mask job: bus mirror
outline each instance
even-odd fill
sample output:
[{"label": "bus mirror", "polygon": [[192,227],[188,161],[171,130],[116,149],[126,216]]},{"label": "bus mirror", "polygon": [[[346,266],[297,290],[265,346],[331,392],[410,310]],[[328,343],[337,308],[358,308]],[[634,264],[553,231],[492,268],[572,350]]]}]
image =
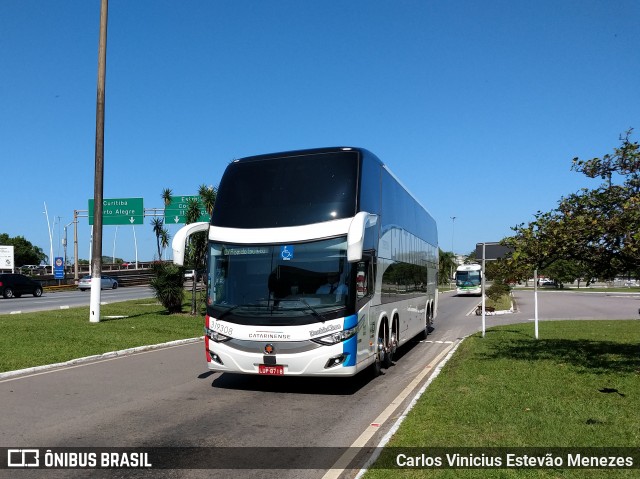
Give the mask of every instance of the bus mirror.
[{"label": "bus mirror", "polygon": [[197,232],[206,231],[209,226],[209,222],[197,222],[186,225],[176,232],[172,241],[173,259],[173,263],[180,266],[184,265],[185,246],[186,240],[189,236]]},{"label": "bus mirror", "polygon": [[373,215],[366,212],[359,212],[354,217],[349,228],[347,239],[347,258],[350,263],[361,261],[362,257],[365,231],[366,227],[375,225],[377,222],[377,215]]}]

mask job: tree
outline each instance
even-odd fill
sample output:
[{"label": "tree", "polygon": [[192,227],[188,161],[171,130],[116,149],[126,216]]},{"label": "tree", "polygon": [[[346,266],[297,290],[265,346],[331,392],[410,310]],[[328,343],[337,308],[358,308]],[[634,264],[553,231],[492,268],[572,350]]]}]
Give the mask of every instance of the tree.
[{"label": "tree", "polygon": [[638,272],[640,265],[640,145],[630,140],[632,128],[620,137],[621,145],[610,154],[584,161],[577,158],[573,159],[572,169],[591,178],[599,177],[606,181],[593,191],[584,189],[580,192],[563,198],[558,209],[563,215],[568,226],[579,224],[589,224],[588,229],[581,235],[583,239],[578,245],[579,258],[597,266],[598,271],[611,278],[620,273]]},{"label": "tree", "polygon": [[164,188],[161,195],[165,207],[167,207],[171,204],[172,200],[172,190],[168,188]]},{"label": "tree", "polygon": [[452,272],[456,270],[455,256],[453,252],[444,252],[441,250],[439,250],[439,271],[438,275],[439,279],[439,285],[445,285],[449,283],[452,276]]},{"label": "tree", "polygon": [[217,189],[212,186],[207,187],[205,184],[199,186],[198,193],[205,209],[211,217],[216,200],[217,194]]},{"label": "tree", "polygon": [[578,282],[578,287],[580,287],[580,281],[583,277],[587,279],[587,284],[589,283],[592,277],[591,273],[586,263],[576,260],[568,260],[562,259],[555,262],[547,268],[541,271],[541,274],[552,279],[556,282],[556,287],[563,288],[565,283],[572,283],[577,280]]},{"label": "tree", "polygon": [[512,264],[527,265],[534,269],[542,270],[561,260],[580,261],[592,275],[608,279],[622,273],[637,275],[640,263],[640,151],[638,143],[630,141],[631,129],[620,137],[621,146],[615,149],[613,154],[585,161],[573,158],[572,170],[582,173],[591,178],[600,177],[606,181],[594,190],[585,188],[560,200],[557,208],[549,212],[538,212],[532,222],[514,227],[515,235],[506,239],[505,243],[515,248],[512,258]]},{"label": "tree", "polygon": [[[200,201],[193,199],[188,202],[186,212],[186,224],[197,222],[201,214],[201,207],[202,205],[211,217],[217,196],[217,190],[211,186],[209,187],[203,184],[198,189],[198,193]],[[207,244],[207,236],[205,232],[200,232],[191,236],[187,252],[190,262],[196,270],[202,270],[206,267]],[[196,304],[195,281],[194,279],[192,294],[192,301],[191,314],[196,315]],[[203,275],[205,286],[208,279],[208,275]]]},{"label": "tree", "polygon": [[[168,264],[158,261],[153,267],[155,275],[150,284],[155,293],[156,297],[167,310],[170,314],[174,313],[178,313],[182,311],[182,303],[184,299],[184,268],[173,264]],[[156,236],[158,253],[158,259],[162,260],[162,253],[165,248],[169,246],[170,235],[161,218],[153,218],[152,223],[153,231]],[[170,188],[165,188],[161,195],[165,207],[171,203],[172,199],[172,192]]]},{"label": "tree", "polygon": [[42,262],[49,259],[48,257],[41,248],[34,245],[22,236],[11,237],[5,233],[0,233],[0,245],[5,246],[14,246],[14,262],[16,266],[21,266],[27,264],[33,264],[38,265]]},{"label": "tree", "polygon": [[152,219],[152,225],[153,231],[156,237],[158,257],[158,260],[161,260],[162,256],[161,245],[161,238],[163,231],[164,224],[162,219],[157,217]]}]

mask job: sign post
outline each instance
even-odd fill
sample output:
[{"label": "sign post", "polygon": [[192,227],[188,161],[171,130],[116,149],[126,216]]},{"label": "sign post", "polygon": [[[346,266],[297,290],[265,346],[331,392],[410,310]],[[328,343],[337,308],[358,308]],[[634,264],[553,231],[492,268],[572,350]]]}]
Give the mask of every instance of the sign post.
[{"label": "sign post", "polygon": [[55,257],[54,262],[54,279],[60,280],[64,279],[65,275],[64,268],[64,259],[61,257]]},{"label": "sign post", "polygon": [[504,246],[496,242],[492,242],[488,243],[476,243],[476,259],[480,258],[482,261],[482,278],[481,282],[482,310],[482,336],[484,339],[486,328],[485,329],[486,322],[485,299],[485,260],[495,260],[503,258],[514,251],[514,249],[510,247]]},{"label": "sign post", "polygon": [[538,282],[537,267],[534,271],[534,310],[535,338],[538,339]]}]

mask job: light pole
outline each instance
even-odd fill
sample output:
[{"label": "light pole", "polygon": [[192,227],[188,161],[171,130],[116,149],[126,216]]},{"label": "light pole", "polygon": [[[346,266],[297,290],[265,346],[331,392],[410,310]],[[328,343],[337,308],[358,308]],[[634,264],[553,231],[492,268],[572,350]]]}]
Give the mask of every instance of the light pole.
[{"label": "light pole", "polygon": [[70,225],[74,223],[74,221],[71,222],[64,226],[64,234],[63,238],[62,243],[64,250],[64,264],[65,278],[66,280],[67,262],[67,243],[68,245],[67,238],[67,229]]},{"label": "light pole", "polygon": [[60,255],[61,237],[61,231],[60,226],[62,217],[61,216],[57,216],[56,219],[57,219],[58,229],[58,246],[57,253],[59,257]]},{"label": "light pole", "polygon": [[115,263],[115,258],[116,242],[117,238],[118,226],[116,226],[114,237],[113,249],[112,254],[112,263]]},{"label": "light pole", "polygon": [[49,260],[52,270],[52,274],[53,272],[53,260],[54,262],[53,254],[52,233],[49,220],[47,206],[46,207],[46,202],[44,202],[44,209],[45,209],[44,213],[46,217],[48,231],[50,243],[50,251]]},{"label": "light pole", "polygon": [[90,322],[100,322],[100,309],[102,264],[103,204],[104,162],[104,131],[105,109],[106,59],[108,0],[101,0],[98,57],[98,77],[97,86],[96,119],[95,161],[94,184],[94,232],[95,236],[92,240],[91,274],[92,278],[90,302]]},{"label": "light pole", "polygon": [[450,289],[452,289],[451,282],[453,278],[453,267],[455,263],[454,242],[454,238],[455,220],[456,218],[457,217],[454,216],[450,217],[452,220],[452,238],[451,243],[452,263],[451,267],[450,284]]}]

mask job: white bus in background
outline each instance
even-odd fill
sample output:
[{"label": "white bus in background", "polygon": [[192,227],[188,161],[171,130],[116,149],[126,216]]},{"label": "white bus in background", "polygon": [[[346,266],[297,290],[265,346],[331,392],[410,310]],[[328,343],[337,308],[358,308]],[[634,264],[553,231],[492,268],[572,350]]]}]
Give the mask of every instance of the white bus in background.
[{"label": "white bus in background", "polygon": [[477,264],[465,264],[457,267],[455,275],[456,287],[457,295],[476,295],[480,296],[482,292],[481,288],[482,286],[482,276],[481,265]]},{"label": "white bus in background", "polygon": [[210,223],[194,223],[179,230],[173,239],[174,262],[182,265],[186,238],[196,231],[208,231],[207,310],[205,320],[205,349],[209,369],[221,372],[293,376],[352,376],[370,366],[375,375],[391,364],[396,348],[417,335],[428,333],[437,312],[438,235],[435,221],[377,157],[365,149],[340,147],[297,151],[250,157],[230,162],[222,177]]}]

